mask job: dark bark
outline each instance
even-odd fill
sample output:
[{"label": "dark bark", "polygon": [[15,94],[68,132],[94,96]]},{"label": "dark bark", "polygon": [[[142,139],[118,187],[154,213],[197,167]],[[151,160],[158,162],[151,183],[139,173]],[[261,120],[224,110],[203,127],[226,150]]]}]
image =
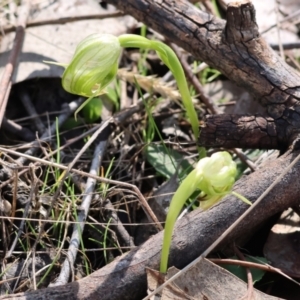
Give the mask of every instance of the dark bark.
[{"label": "dark bark", "polygon": [[220,146],[226,148],[256,148],[273,149],[284,148],[284,143],[281,143],[277,133],[276,121],[272,118],[268,117],[256,116],[225,115],[210,115],[206,117],[199,140],[200,144],[204,144],[208,147],[213,147]]},{"label": "dark bark", "polygon": [[[300,124],[300,108],[299,104],[300,92],[300,77],[298,72],[286,64],[266,43],[260,36],[255,19],[255,11],[253,5],[246,0],[240,5],[230,5],[228,9],[227,23],[197,9],[185,0],[179,0],[175,1],[169,0],[160,1],[156,0],[109,0],[108,2],[115,5],[120,9],[143,22],[192,54],[198,59],[204,61],[221,72],[238,85],[243,87],[259,101],[262,105],[266,106],[269,116],[275,120],[276,131],[278,140],[276,148],[285,148],[292,143],[299,132]],[[271,136],[269,145],[263,144],[267,148],[273,148],[274,140]],[[220,143],[215,142],[214,146],[221,146],[226,142],[220,138]],[[231,144],[232,147],[240,147],[240,141]],[[200,137],[200,145],[205,145],[205,141]],[[236,135],[231,130],[227,135]],[[201,134],[206,134],[204,126]],[[249,149],[255,146],[249,143]]]}]

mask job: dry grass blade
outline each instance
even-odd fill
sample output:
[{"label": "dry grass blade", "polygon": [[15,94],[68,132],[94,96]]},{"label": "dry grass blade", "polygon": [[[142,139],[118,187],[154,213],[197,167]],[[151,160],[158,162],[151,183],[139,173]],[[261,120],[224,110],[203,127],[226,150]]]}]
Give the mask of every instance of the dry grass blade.
[{"label": "dry grass blade", "polygon": [[18,21],[14,43],[3,74],[0,85],[0,127],[2,122],[6,108],[8,97],[10,92],[11,84],[11,80],[17,60],[18,56],[22,46],[25,30],[27,18],[29,13],[30,5],[30,1],[22,1],[22,7],[23,11],[19,14]]},{"label": "dry grass blade", "polygon": [[[89,177],[87,181],[82,202],[78,216],[78,224],[74,224],[73,231],[71,238],[68,251],[67,256],[63,264],[59,275],[56,281],[49,286],[54,286],[66,284],[69,280],[71,269],[74,264],[80,244],[81,237],[84,230],[85,224],[85,220],[87,219],[93,194],[95,187],[96,183],[96,179]],[[106,139],[99,141],[95,149],[89,173],[96,176],[100,167],[102,163],[104,153],[108,143],[108,136],[107,134]]]},{"label": "dry grass blade", "polygon": [[[68,172],[66,173],[74,173],[85,177],[89,177],[95,179],[99,182],[114,185],[121,186],[132,190],[137,196],[141,204],[146,211],[151,213],[152,209],[150,208],[148,203],[142,194],[136,186],[129,183],[124,182],[105,178],[98,176],[90,174],[86,172],[71,168],[60,164],[42,159],[22,153],[12,150],[0,147],[0,151],[4,151],[2,152],[5,153],[18,156],[28,160],[34,161],[46,166],[55,167],[63,170]],[[158,231],[164,229],[160,223],[152,211],[152,216],[154,220],[153,224],[154,223],[158,230]],[[149,211],[146,209],[149,208]]]},{"label": "dry grass blade", "polygon": [[144,76],[125,69],[119,69],[117,74],[118,78],[126,81],[134,85],[137,83],[141,88],[145,90],[149,93],[154,93],[152,92],[158,93],[163,97],[172,99],[174,101],[179,102],[177,101],[181,99],[181,96],[179,92],[174,88],[170,86],[169,86],[160,79],[155,77],[156,76]]}]

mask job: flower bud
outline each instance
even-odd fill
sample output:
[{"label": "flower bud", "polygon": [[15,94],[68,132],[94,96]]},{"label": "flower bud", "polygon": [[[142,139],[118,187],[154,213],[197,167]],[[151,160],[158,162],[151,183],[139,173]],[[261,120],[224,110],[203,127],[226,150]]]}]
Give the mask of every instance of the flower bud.
[{"label": "flower bud", "polygon": [[201,208],[206,209],[211,206],[219,200],[225,195],[230,192],[234,183],[237,172],[236,165],[228,152],[218,152],[209,157],[205,157],[199,161],[196,167],[197,177],[201,175],[201,179],[198,184],[198,188],[206,195],[204,199],[208,201],[201,202]]},{"label": "flower bud", "polygon": [[77,47],[74,55],[69,65],[67,65],[62,77],[62,84],[65,90],[71,93],[87,97],[95,97],[103,93],[103,89],[113,80],[117,73],[118,65],[118,61],[121,51],[121,47],[118,38],[112,35],[106,34],[92,34],[79,43]]},{"label": "flower bud", "polygon": [[199,161],[196,167],[197,173],[201,173],[203,177],[204,184],[200,183],[199,187],[204,193],[209,194],[216,193],[224,191],[224,187],[227,190],[231,188],[235,181],[235,177],[237,172],[235,163],[228,152],[218,152],[209,157],[205,157]]},{"label": "flower bud", "polygon": [[161,257],[160,270],[161,273],[166,273],[167,269],[168,258],[173,228],[176,220],[185,202],[197,189],[201,190],[200,196],[202,199],[200,206],[203,210],[207,209],[222,199],[222,197],[230,193],[250,205],[252,204],[249,200],[235,192],[231,190],[234,183],[237,172],[236,165],[232,158],[228,152],[218,152],[209,157],[202,158],[198,163],[195,169],[191,171],[185,179],[184,179],[175,193],[172,199],[167,216],[165,227],[164,237]]}]

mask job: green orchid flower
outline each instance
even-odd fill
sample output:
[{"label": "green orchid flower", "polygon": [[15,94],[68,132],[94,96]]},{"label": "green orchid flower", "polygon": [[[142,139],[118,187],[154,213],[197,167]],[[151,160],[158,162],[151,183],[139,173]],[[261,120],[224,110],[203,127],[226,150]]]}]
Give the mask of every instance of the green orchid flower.
[{"label": "green orchid flower", "polygon": [[162,273],[166,273],[173,228],[177,218],[186,200],[197,190],[201,190],[199,197],[201,198],[200,205],[201,209],[208,209],[216,203],[220,201],[224,196],[230,193],[236,196],[249,205],[253,204],[244,197],[232,191],[232,187],[235,182],[237,171],[236,165],[228,152],[218,152],[209,157],[205,157],[198,162],[195,169],[184,179],[175,193],[172,199],[166,219],[163,243],[161,258],[160,271]]},{"label": "green orchid flower", "polygon": [[[156,51],[158,55],[171,71],[177,83],[179,91],[181,94],[183,103],[192,127],[192,131],[197,141],[199,134],[199,126],[198,117],[194,107],[182,66],[173,50],[162,42],[150,40],[141,36],[129,34],[125,34],[118,37],[108,34],[93,34],[84,39],[77,47],[70,64],[54,63],[66,67],[62,77],[62,84],[65,90],[73,94],[84,96],[90,98],[95,97],[105,92],[104,90],[117,74],[118,66],[118,61],[122,47],[130,47],[146,49],[152,49]],[[204,148],[200,148],[201,157],[205,156]]]},{"label": "green orchid flower", "polygon": [[73,94],[88,97],[96,97],[103,93],[108,84],[115,78],[118,68],[118,61],[122,49],[118,38],[109,34],[92,34],[78,44],[74,55],[69,65],[67,65],[62,77],[62,85],[65,90]]}]

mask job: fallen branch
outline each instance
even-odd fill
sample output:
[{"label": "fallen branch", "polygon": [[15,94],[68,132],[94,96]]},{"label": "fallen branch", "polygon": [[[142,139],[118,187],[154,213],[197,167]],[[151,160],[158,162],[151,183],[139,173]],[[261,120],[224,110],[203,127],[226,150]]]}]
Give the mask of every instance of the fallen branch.
[{"label": "fallen branch", "polygon": [[[158,270],[162,240],[162,231],[138,247],[119,257],[109,264],[81,280],[53,288],[49,288],[13,295],[2,296],[0,299],[25,299],[36,300],[46,295],[50,299],[90,299],[113,300],[140,299],[145,296],[146,288],[146,266]],[[224,200],[207,211],[196,210],[178,221],[174,231],[169,263],[180,269],[196,258],[212,244],[249,206],[232,196],[227,196]],[[300,175],[300,163],[297,163],[276,187],[264,198],[255,211],[246,218],[232,233],[226,241],[226,245],[241,237],[249,237],[260,224],[271,216],[283,210],[287,207],[295,205],[299,201],[300,183],[298,179]],[[273,161],[267,166],[248,176],[243,177],[235,186],[234,190],[242,194],[250,200],[254,202],[281,173],[300,152],[285,155]],[[222,247],[227,246],[223,243]]]},{"label": "fallen branch", "polygon": [[[227,15],[227,23],[224,21],[199,10],[185,0],[172,1],[168,0],[161,1],[155,0],[110,0],[107,1],[126,13],[131,15],[165,36],[171,41],[194,55],[196,59],[201,60],[220,71],[227,77],[238,85],[243,87],[266,108],[270,118],[274,120],[275,134],[277,138],[277,148],[287,148],[299,133],[300,123],[299,108],[300,90],[300,74],[283,61],[260,36],[255,18],[255,10],[251,2],[245,0],[229,5]],[[215,142],[213,146],[222,146],[229,135],[233,136],[235,132],[233,126],[223,138],[224,128],[221,133],[216,132],[216,135],[220,136],[219,140]],[[270,144],[261,145],[269,149],[274,147],[274,139],[268,139]],[[206,141],[200,136],[199,144],[205,146]],[[227,120],[227,115],[221,115],[216,118],[223,118]],[[204,136],[206,132],[205,126],[201,131]],[[248,148],[254,148],[251,143]],[[237,143],[234,147],[240,147]]]}]

